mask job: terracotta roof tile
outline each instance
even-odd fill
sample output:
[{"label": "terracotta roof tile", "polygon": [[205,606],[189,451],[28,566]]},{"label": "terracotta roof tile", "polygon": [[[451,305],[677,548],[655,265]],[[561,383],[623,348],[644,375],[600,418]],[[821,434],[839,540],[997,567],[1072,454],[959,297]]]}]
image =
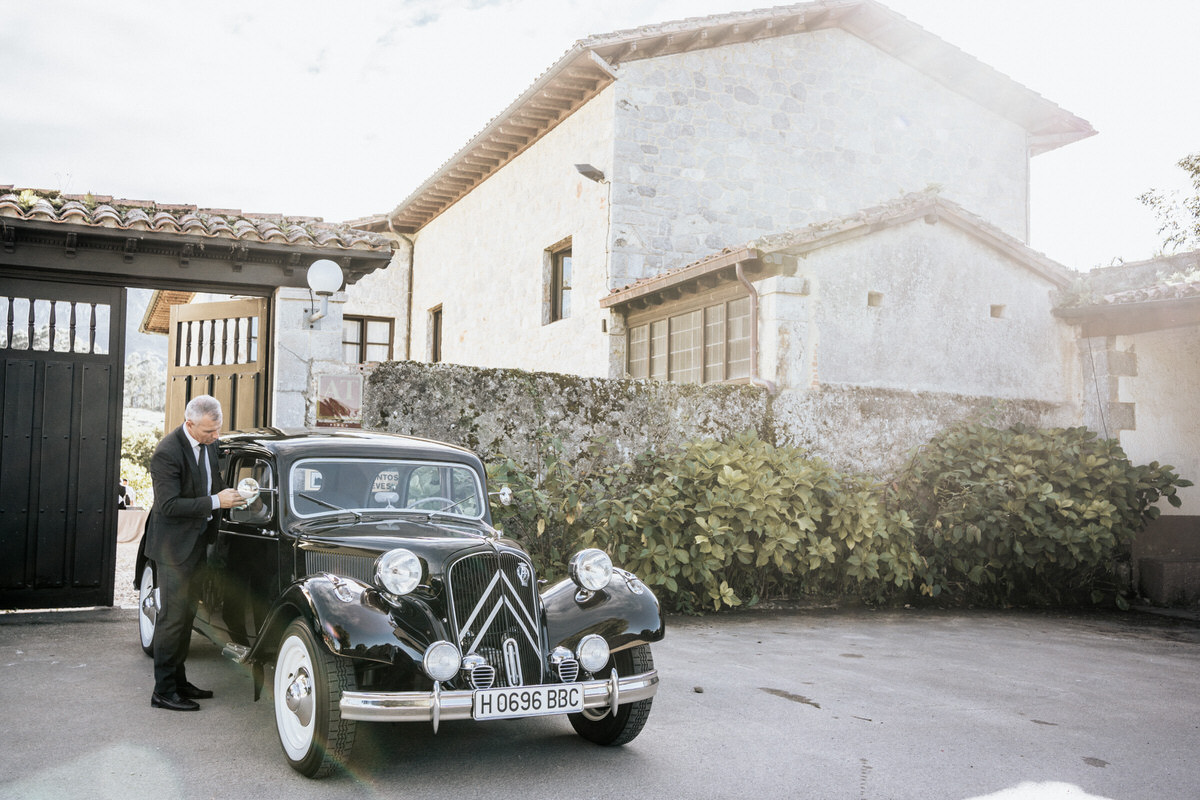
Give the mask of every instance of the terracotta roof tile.
[{"label": "terracotta roof tile", "polygon": [[0,217],[127,230],[182,234],[256,242],[273,241],[283,243],[361,250],[391,250],[392,242],[385,236],[340,224],[326,223],[319,217],[270,214],[244,214],[238,209],[207,209],[185,204],[165,204],[143,200],[117,199],[102,195],[69,195],[53,191],[0,185]]}]

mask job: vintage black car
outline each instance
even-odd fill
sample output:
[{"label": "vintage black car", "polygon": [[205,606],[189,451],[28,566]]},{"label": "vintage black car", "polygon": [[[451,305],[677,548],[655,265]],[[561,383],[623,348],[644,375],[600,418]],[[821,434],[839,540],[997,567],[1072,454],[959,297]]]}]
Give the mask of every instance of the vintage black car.
[{"label": "vintage black car", "polygon": [[[530,557],[519,545],[492,527],[483,463],[471,452],[445,444],[403,436],[328,429],[298,432],[271,430],[227,436],[219,444],[226,483],[240,488],[247,505],[227,511],[217,540],[210,544],[196,629],[220,646],[228,657],[254,668],[256,700],[271,673],[277,732],[289,765],[307,776],[321,777],[350,755],[357,721],[421,721],[437,727],[441,720],[489,720],[565,713],[576,732],[599,745],[621,745],[636,737],[646,722],[658,681],[649,645],[663,637],[664,625],[657,599],[636,576],[613,567],[606,553],[585,549],[570,559],[569,579],[541,589]],[[153,562],[140,567],[140,640],[150,653],[156,618],[156,582]]]}]

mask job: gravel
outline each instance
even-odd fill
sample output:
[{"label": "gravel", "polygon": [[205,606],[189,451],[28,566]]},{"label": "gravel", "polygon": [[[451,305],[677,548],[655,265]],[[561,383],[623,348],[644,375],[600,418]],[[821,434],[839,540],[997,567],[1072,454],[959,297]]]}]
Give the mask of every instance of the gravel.
[{"label": "gravel", "polygon": [[115,573],[114,606],[124,608],[136,608],[138,604],[138,590],[132,586],[139,541],[135,540],[130,542],[118,542]]}]

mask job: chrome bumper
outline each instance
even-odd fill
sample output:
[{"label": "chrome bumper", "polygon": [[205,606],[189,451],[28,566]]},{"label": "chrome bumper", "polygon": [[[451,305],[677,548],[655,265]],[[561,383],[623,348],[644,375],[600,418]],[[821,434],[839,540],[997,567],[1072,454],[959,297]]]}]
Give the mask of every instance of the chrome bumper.
[{"label": "chrome bumper", "polygon": [[[470,690],[441,691],[440,684],[435,684],[433,692],[343,692],[340,705],[342,719],[387,722],[431,722],[436,730],[440,720],[472,719],[474,691]],[[614,669],[609,679],[588,681],[569,685],[583,687],[585,708],[612,707],[654,697],[659,679],[656,670],[632,676],[619,677]]]}]

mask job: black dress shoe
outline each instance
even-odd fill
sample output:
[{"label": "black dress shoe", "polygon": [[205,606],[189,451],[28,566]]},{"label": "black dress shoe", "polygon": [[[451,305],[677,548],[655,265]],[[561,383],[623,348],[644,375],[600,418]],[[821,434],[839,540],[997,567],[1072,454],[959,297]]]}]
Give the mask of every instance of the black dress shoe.
[{"label": "black dress shoe", "polygon": [[192,700],[213,698],[214,694],[211,690],[200,689],[189,682],[178,685],[178,693],[181,697]]},{"label": "black dress shoe", "polygon": [[152,707],[158,708],[162,708],[175,711],[195,711],[200,709],[199,704],[182,696],[177,692],[167,695],[162,695],[158,693],[152,693],[151,703]]}]

